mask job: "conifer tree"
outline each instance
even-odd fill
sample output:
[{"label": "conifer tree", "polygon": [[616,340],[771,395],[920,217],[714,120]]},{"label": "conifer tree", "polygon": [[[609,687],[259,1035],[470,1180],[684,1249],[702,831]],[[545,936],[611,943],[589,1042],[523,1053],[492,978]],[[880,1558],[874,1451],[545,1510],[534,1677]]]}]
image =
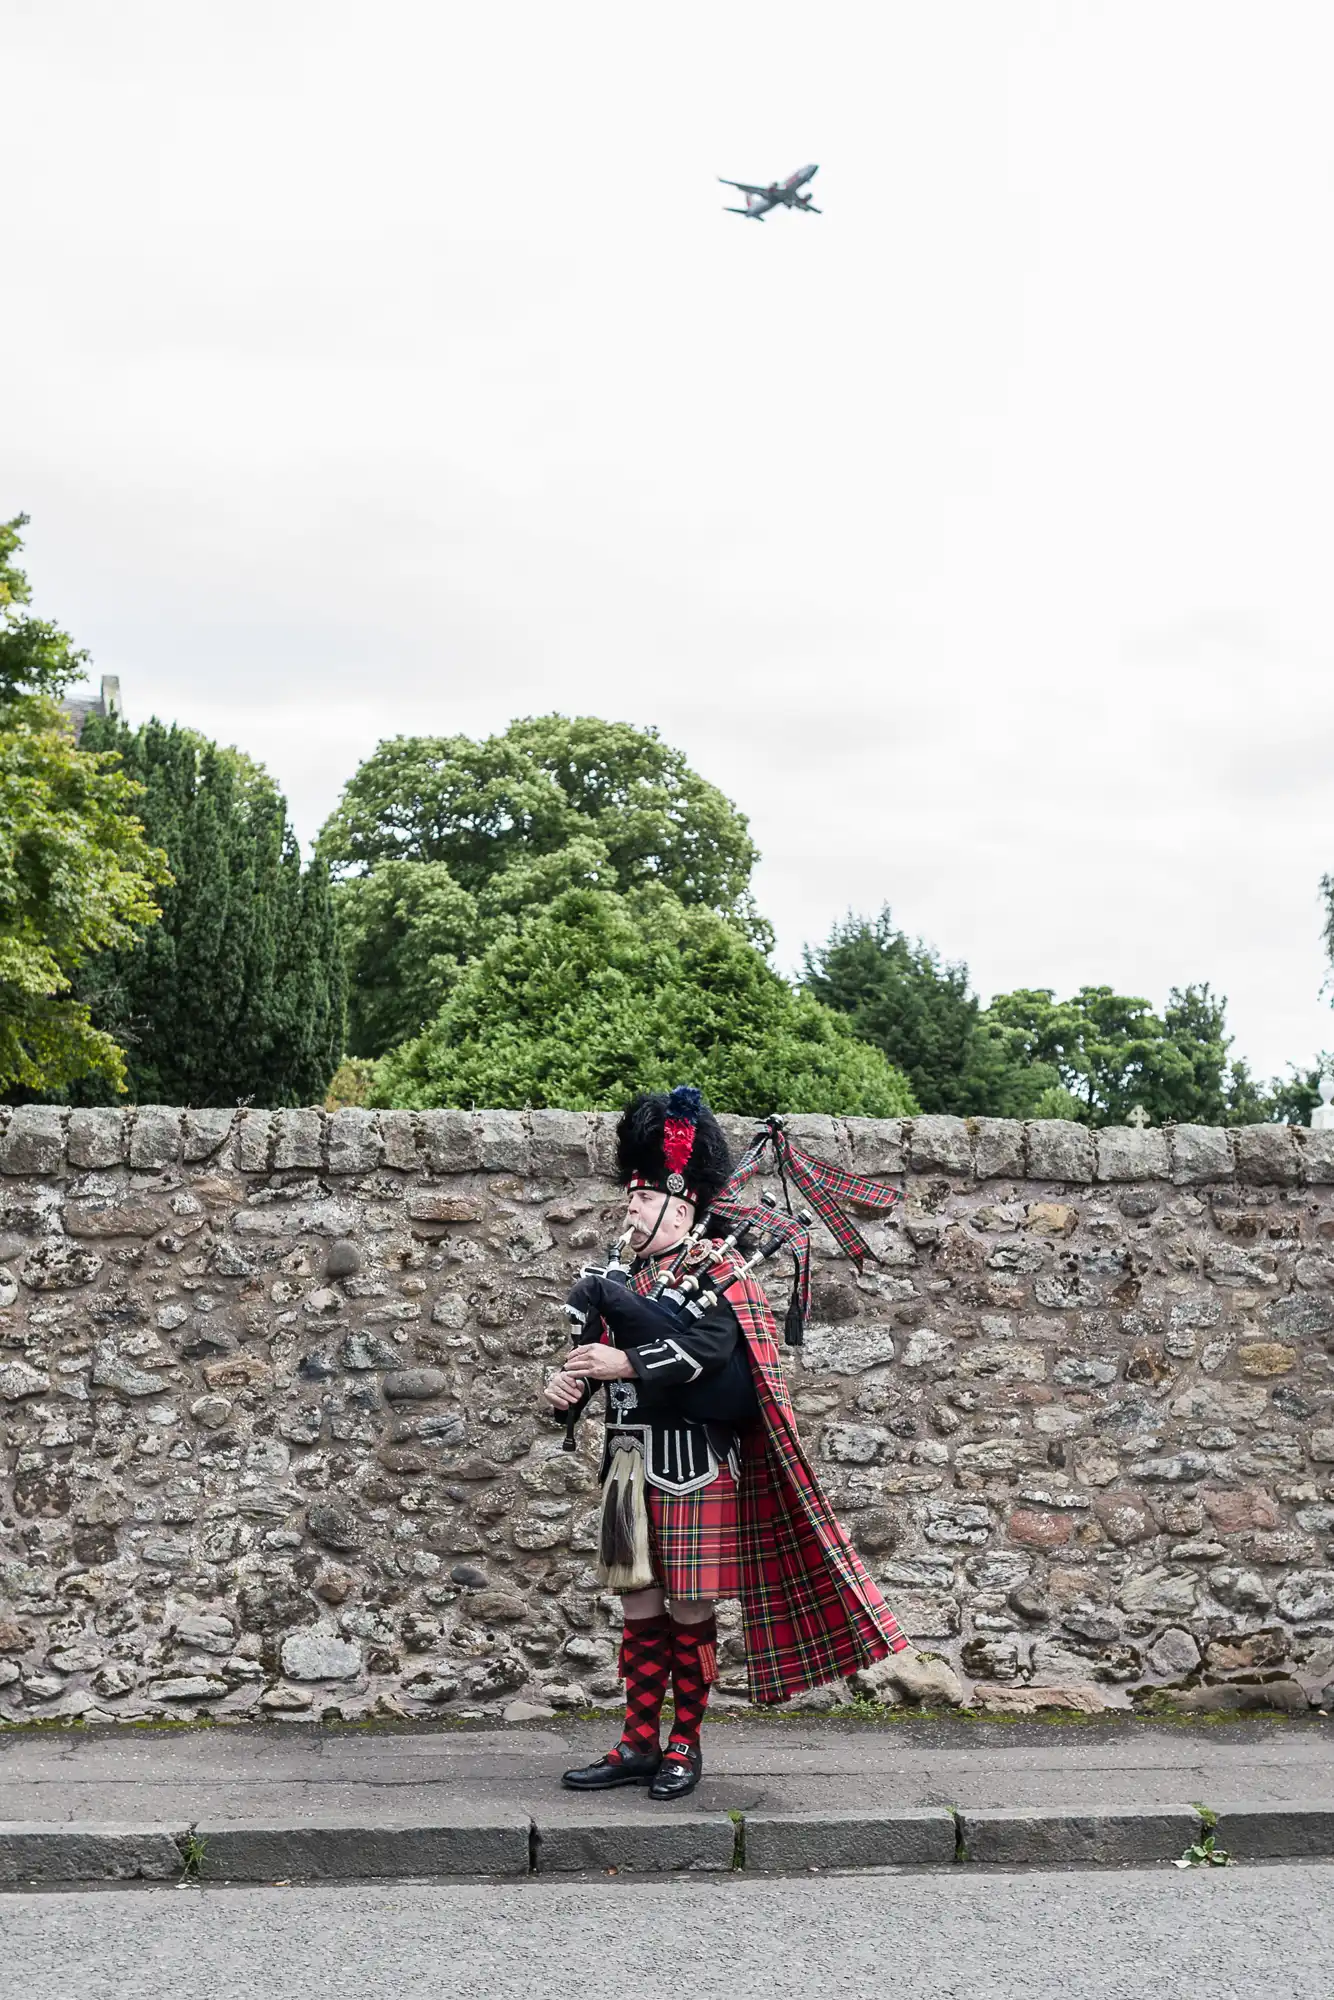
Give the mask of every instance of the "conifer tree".
[{"label": "conifer tree", "polygon": [[90,749],[118,751],[126,771],[145,787],[137,807],[150,838],[166,852],[174,883],[162,892],[163,920],[134,943],[91,961],[79,989],[96,1024],[111,1033],[125,1050],[130,1095],[140,1101],[209,1105],[289,1105],[321,1101],[343,1049],[344,966],[334,927],[327,871],[319,860],[304,869],[281,794],[260,766],[187,730],[153,721],[133,733],[113,719],[89,717],[82,740]]}]

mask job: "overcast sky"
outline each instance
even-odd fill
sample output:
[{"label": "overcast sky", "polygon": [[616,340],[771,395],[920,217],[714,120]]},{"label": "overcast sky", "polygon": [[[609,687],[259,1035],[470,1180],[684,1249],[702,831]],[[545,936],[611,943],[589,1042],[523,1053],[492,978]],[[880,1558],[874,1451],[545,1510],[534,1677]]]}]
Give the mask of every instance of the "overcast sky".
[{"label": "overcast sky", "polygon": [[[1328,776],[1334,737],[1334,122],[1328,113],[1334,17],[1324,0],[937,1],[488,4],[1,0],[0,185],[5,190],[0,515],[25,510],[35,599],[121,680],[132,721],[155,711],[235,742],[270,765],[308,839],[383,734],[487,731],[552,708],[656,724],[747,812],[764,856],[757,887],[787,966],[845,910],[879,907],[970,966],[982,992],[1107,981],[1162,1006],[1171,985],[1206,979],[1228,995],[1237,1048],[1265,1074],[1332,1044],[1317,885],[1334,860]],[[728,216],[715,175],[765,182],[813,160],[821,215]]]}]

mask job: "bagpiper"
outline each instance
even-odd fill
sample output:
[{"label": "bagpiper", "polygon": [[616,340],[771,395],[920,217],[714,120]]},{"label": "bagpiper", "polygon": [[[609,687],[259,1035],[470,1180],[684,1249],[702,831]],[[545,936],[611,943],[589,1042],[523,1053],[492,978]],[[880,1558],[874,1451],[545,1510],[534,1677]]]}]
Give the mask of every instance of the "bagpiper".
[{"label": "bagpiper", "polygon": [[[574,1449],[574,1420],[599,1387],[607,1389],[597,1573],[623,1600],[621,1668],[627,1703],[621,1740],[602,1758],[562,1777],[575,1790],[646,1784],[654,1800],[680,1799],[695,1790],[702,1773],[701,1730],[717,1668],[716,1603],[739,1599],[751,1700],[770,1704],[847,1675],[905,1647],[907,1641],[836,1517],[799,1438],[771,1307],[752,1267],[779,1249],[793,1252],[799,1279],[789,1316],[789,1339],[798,1338],[809,1287],[809,1215],[743,1205],[739,1193],[770,1147],[786,1188],[789,1174],[855,1257],[869,1249],[838,1203],[847,1196],[872,1209],[889,1207],[897,1192],[798,1153],[777,1119],[769,1120],[734,1171],[724,1133],[697,1089],[684,1085],[667,1094],[640,1093],[625,1109],[617,1129],[617,1177],[627,1192],[626,1231],[606,1265],[586,1268],[566,1307],[579,1328],[579,1341],[544,1387],[545,1403],[567,1423],[567,1448]],[[661,1714],[670,1684],[674,1712],[666,1747],[661,1744]]]}]

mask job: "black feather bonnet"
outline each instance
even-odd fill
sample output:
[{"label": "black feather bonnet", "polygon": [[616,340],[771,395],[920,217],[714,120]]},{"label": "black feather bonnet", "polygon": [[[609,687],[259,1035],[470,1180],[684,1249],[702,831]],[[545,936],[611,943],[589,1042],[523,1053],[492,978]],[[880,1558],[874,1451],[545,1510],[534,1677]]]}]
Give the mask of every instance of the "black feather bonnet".
[{"label": "black feather bonnet", "polygon": [[726,1138],[698,1089],[680,1085],[670,1093],[639,1093],[625,1109],[617,1126],[617,1174],[626,1188],[643,1187],[689,1200],[701,1216],[710,1206],[731,1174],[732,1164]]}]

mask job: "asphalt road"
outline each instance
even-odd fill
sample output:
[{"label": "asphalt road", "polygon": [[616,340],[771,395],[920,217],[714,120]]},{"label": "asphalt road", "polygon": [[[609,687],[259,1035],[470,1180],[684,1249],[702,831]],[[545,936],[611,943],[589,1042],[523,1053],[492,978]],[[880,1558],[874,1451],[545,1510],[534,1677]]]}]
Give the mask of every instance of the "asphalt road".
[{"label": "asphalt road", "polygon": [[0,1897],[0,1996],[14,2000],[179,2000],[182,1994],[226,1995],[226,2000],[288,2000],[295,1993],[389,2000],[439,2000],[457,1994],[487,2000],[691,2000],[927,1994],[939,2000],[1178,2000],[1197,1991],[1218,2000],[1329,2000],[1334,1990],[1334,1866],[1312,1864],[1187,1873],[1170,1868],[973,1877],[967,1872],[758,1881],[733,1879],[333,1889],[144,1890]]}]

